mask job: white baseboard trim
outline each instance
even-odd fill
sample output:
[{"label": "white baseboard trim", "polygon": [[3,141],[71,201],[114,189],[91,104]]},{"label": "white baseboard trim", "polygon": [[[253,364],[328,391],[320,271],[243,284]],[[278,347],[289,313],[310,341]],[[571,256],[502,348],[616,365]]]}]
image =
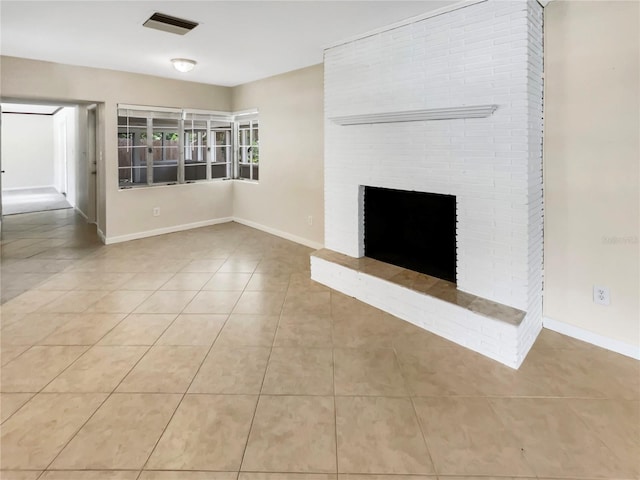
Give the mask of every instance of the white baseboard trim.
[{"label": "white baseboard trim", "polygon": [[637,360],[640,360],[640,347],[636,346],[617,340],[609,338],[570,324],[552,319],[548,317],[543,317],[543,326],[548,329],[577,339]]},{"label": "white baseboard trim", "polygon": [[117,236],[105,237],[103,242],[107,245],[133,240],[145,238],[164,234],[171,233],[203,227],[214,225],[222,223],[227,223],[234,220],[232,217],[223,217],[223,218],[207,220],[193,223],[176,225],[152,230]]},{"label": "white baseboard trim", "polygon": [[295,235],[254,222],[249,220],[233,217],[233,221],[265,232],[309,247],[317,250],[323,248],[323,245],[305,238]]},{"label": "white baseboard trim", "polygon": [[100,239],[103,244],[106,244],[106,239],[105,235],[100,228],[97,228],[97,233]]},{"label": "white baseboard trim", "polygon": [[57,187],[54,185],[38,185],[34,186],[18,187],[4,188],[3,186],[2,191],[5,192],[14,192],[23,190],[42,189],[47,189],[52,188],[58,191]]},{"label": "white baseboard trim", "polygon": [[88,218],[86,214],[80,209],[78,207],[74,207],[75,212],[80,215],[83,219],[89,223],[90,223]]},{"label": "white baseboard trim", "polygon": [[97,226],[97,221],[93,220],[95,221],[90,220],[88,216],[78,207],[76,206],[77,207],[73,207],[75,212],[81,216],[87,223],[92,224],[96,224]]},{"label": "white baseboard trim", "polygon": [[[170,233],[235,221],[236,222],[297,243],[316,249],[322,249],[323,245],[305,238],[276,229],[248,220],[235,217],[226,217],[218,219],[213,219],[204,221],[178,225],[124,235],[107,237],[98,229],[98,234],[105,245],[108,245]],[[87,218],[83,213],[77,210],[85,219]]]}]

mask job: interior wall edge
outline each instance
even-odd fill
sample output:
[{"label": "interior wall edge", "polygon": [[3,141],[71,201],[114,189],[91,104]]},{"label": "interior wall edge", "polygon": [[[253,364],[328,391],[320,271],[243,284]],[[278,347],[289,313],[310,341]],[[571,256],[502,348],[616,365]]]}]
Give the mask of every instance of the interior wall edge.
[{"label": "interior wall edge", "polygon": [[249,220],[233,216],[232,220],[237,223],[257,229],[262,231],[294,242],[317,250],[324,248],[324,245],[318,242],[283,231]]}]

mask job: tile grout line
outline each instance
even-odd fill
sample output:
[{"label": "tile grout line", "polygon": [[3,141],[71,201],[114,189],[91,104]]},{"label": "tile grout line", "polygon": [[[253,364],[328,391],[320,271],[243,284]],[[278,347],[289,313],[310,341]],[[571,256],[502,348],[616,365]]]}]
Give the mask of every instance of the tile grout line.
[{"label": "tile grout line", "polygon": [[[69,346],[87,346],[88,348],[77,358],[66,367],[49,382],[37,393],[84,393],[82,392],[43,392],[44,389],[75,364],[89,352],[93,347],[97,346],[99,342],[103,340],[109,333],[123,322],[131,314],[126,314],[119,322],[110,329],[95,342],[93,344],[89,345],[84,344],[80,345],[68,345],[70,344],[62,345],[33,345],[36,346],[42,346],[46,347],[51,346],[60,346],[64,347]],[[70,321],[62,325],[59,328],[63,327],[75,319],[71,319]],[[55,332],[53,332],[42,340],[43,341]],[[108,393],[106,392],[99,392],[102,393]],[[82,312],[78,314],[79,316]]]},{"label": "tile grout line", "polygon": [[436,478],[439,478],[439,475],[437,466],[427,440],[427,436],[425,432],[426,428],[423,426],[415,405],[413,391],[401,367],[401,363],[398,356],[395,346],[392,341],[392,349],[394,357],[394,361],[403,380],[404,385],[413,409],[414,416],[418,426],[430,460]]},{"label": "tile grout line", "polygon": [[[495,397],[473,396],[463,396],[444,395],[440,396],[418,396],[412,397],[418,399],[475,399],[498,400],[535,400],[540,398],[520,397]],[[409,394],[403,395],[394,394],[394,395],[387,394],[383,395],[377,394],[337,394],[336,397],[343,398],[376,398],[407,399],[411,397]],[[81,392],[1,392],[4,394],[36,395],[41,393],[49,395],[52,394],[105,394],[110,393],[103,391],[85,391]],[[330,397],[332,394],[266,393],[261,393],[260,396],[273,397],[281,397],[285,396],[298,397]],[[540,399],[547,400],[556,400],[560,401],[571,400],[593,400],[614,401],[619,400],[631,402],[637,401],[630,399],[577,398],[556,398],[546,397]],[[218,393],[196,392],[189,392],[189,395],[222,395],[237,396],[256,395],[258,394],[240,393]],[[114,392],[118,394],[172,394],[177,395],[181,392],[160,392],[138,391]],[[202,345],[158,345],[165,347],[205,347]],[[305,348],[321,350],[330,350],[329,348],[317,347],[300,347]],[[277,347],[276,348],[290,349],[298,347]],[[252,348],[251,345],[246,348]]]},{"label": "tile grout line", "polygon": [[[19,411],[37,395],[42,394],[58,394],[62,393],[75,394],[103,394],[109,392],[43,392],[46,388],[65,372],[78,362],[99,342],[115,328],[127,318],[128,314],[115,325],[99,339],[94,344],[90,345],[32,345],[19,355],[8,363],[12,362],[32,348],[40,346],[43,347],[54,347],[58,346],[63,347],[72,347],[74,346],[81,347],[89,347],[74,360],[56,375],[37,392],[1,392],[4,393],[33,393],[32,397],[2,422],[3,424]],[[62,327],[74,320],[72,319],[60,326]],[[51,336],[55,331],[50,334]],[[45,339],[49,336],[43,338]]]},{"label": "tile grout line", "polygon": [[[100,392],[103,393],[107,393],[106,397],[82,425],[69,439],[59,451],[43,471],[43,475],[48,470],[55,461],[62,453],[71,442],[86,425],[95,415],[109,399],[113,396],[117,389],[124,380],[140,362],[146,355],[153,346],[147,346],[147,349],[125,374],[111,392]],[[80,357],[84,356],[92,347],[90,347]],[[125,320],[123,319],[120,323]],[[129,316],[127,315],[125,319]],[[169,325],[173,323],[172,321]]]},{"label": "tile grout line", "polygon": [[[139,479],[145,470],[145,468],[153,455],[170,424],[180,407],[202,367],[214,346],[222,331],[228,322],[233,312],[246,288],[246,284],[245,286],[235,303],[217,334],[214,340],[207,351],[194,375],[169,419],[154,445],[148,457],[142,466],[138,475],[136,478]],[[193,300],[193,299],[185,305],[182,311],[184,311]],[[212,274],[215,275],[226,261]],[[201,288],[199,291],[203,291]],[[256,403],[256,409],[257,407],[257,401]],[[182,314],[181,312],[178,316]]]},{"label": "tile grout line", "polygon": [[107,394],[105,398],[89,416],[85,422],[83,422],[81,426],[71,435],[69,439],[58,452],[54,457],[47,465],[43,470],[43,475],[55,461],[69,444],[77,435],[97,412],[105,403],[111,396],[113,392],[108,394]]},{"label": "tile grout line", "polygon": [[[289,279],[287,285],[287,289],[283,298],[282,304],[280,308],[280,311],[274,332],[272,341],[264,371],[261,384],[259,389],[256,403],[249,427],[247,437],[238,469],[238,479],[240,476],[245,458],[245,457],[254,423],[260,401],[263,395],[262,392],[267,373],[269,369],[269,365],[281,320],[283,313],[289,287],[291,283],[291,274],[289,274]],[[258,264],[262,262],[262,259]]]},{"label": "tile grout line", "polygon": [[[39,390],[33,394],[35,395],[42,393],[63,393],[61,392],[43,392],[44,389],[84,356],[96,343],[90,345],[84,344],[45,345],[38,343],[31,345],[23,352],[6,364],[8,365],[28,351],[35,347],[88,347],[79,356],[57,374]],[[75,319],[71,319],[68,321],[61,325],[49,334],[44,337],[40,340],[38,342],[44,341],[57,330],[65,326]],[[34,393],[32,392],[1,392],[4,393]],[[116,326],[124,320],[125,316]],[[82,393],[80,392],[67,392],[70,393]],[[104,336],[104,335],[97,341],[99,342]],[[67,314],[66,312],[64,313],[57,313],[60,314]],[[81,311],[78,315],[82,313]],[[105,335],[109,333],[108,331]]]},{"label": "tile grout line", "polygon": [[[95,346],[107,336],[113,330],[121,324],[125,319],[129,317],[130,313],[126,313],[114,326],[109,329],[94,343],[89,345],[89,350]],[[87,344],[45,344],[39,343],[33,346],[87,346]],[[72,321],[77,319],[72,319],[67,322],[59,327],[41,340],[38,342],[43,342],[61,328],[66,326]],[[120,315],[123,313],[113,313],[91,312],[82,312],[77,314],[73,313],[71,315],[82,315],[85,313],[92,313],[106,315]],[[74,364],[77,360],[73,362]]]},{"label": "tile grout line", "polygon": [[[175,321],[180,314],[176,314],[175,318],[167,326],[154,342],[151,346],[143,345],[147,347],[147,349],[120,380],[113,390],[109,393],[105,392],[100,393],[107,393],[107,396],[81,426],[78,430],[76,430],[43,471],[43,475],[48,470],[55,461],[62,453],[71,442],[86,425],[113,395],[125,379],[148,353],[158,340],[164,333]],[[82,357],[94,346],[104,338],[112,330],[110,330],[93,345],[88,348],[83,354],[65,369],[43,388],[45,388],[72,365]],[[118,324],[119,325],[134,312],[131,312],[124,317]],[[77,392],[81,394],[83,392]]]},{"label": "tile grout line", "polygon": [[32,392],[0,392],[0,393],[5,394],[28,394],[32,396],[27,400],[17,409],[1,422],[2,425],[6,422],[11,418],[35,398],[35,396],[39,394],[39,392],[34,393]]},{"label": "tile grout line", "polygon": [[340,470],[339,464],[338,443],[338,433],[337,410],[337,401],[335,375],[336,364],[335,361],[335,346],[333,340],[333,309],[332,294],[330,290],[329,299],[329,306],[331,322],[331,347],[332,355],[333,391],[334,417],[334,432],[335,450],[336,472],[336,478],[337,480]]},{"label": "tile grout line", "polygon": [[431,463],[433,467],[434,474],[438,477],[439,475],[437,466],[433,459],[433,455],[429,446],[427,439],[426,433],[416,409],[413,397],[410,396],[409,399],[411,403],[414,415],[420,431]]},{"label": "tile grout line", "polygon": [[[610,447],[608,444],[594,428],[588,424],[585,418],[575,409],[570,402],[567,402],[567,406],[569,409],[579,420],[594,437],[611,453],[614,458],[619,458],[614,448]],[[537,473],[535,468],[532,470]],[[494,407],[491,405],[492,409]]]},{"label": "tile grout line", "polygon": [[[519,443],[521,444],[523,443],[519,437],[515,432],[516,431],[511,429],[502,421],[502,417],[499,415],[491,401],[491,397],[483,397],[483,399],[488,405],[490,410],[496,417],[499,423],[509,434],[511,436]],[[521,446],[521,451],[523,454],[525,464],[528,466],[533,473],[536,479],[538,479],[539,475],[535,466],[531,463],[527,457],[523,447]],[[499,397],[502,398],[517,398],[515,397]]]}]

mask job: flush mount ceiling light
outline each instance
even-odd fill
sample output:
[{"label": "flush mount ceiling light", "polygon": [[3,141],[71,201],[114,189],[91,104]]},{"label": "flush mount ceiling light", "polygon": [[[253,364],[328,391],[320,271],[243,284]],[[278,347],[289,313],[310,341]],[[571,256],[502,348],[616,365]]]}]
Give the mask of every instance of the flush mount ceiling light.
[{"label": "flush mount ceiling light", "polygon": [[171,61],[175,69],[180,72],[184,73],[189,72],[194,69],[197,62],[193,60],[182,58],[175,58],[170,60]]}]

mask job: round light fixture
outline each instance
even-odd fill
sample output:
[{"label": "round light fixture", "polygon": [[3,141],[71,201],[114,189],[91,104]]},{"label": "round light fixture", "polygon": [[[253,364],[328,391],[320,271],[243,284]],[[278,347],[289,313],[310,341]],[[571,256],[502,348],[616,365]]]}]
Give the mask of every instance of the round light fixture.
[{"label": "round light fixture", "polygon": [[170,60],[176,70],[183,73],[190,72],[195,66],[197,62],[193,60],[182,58],[175,58]]}]

